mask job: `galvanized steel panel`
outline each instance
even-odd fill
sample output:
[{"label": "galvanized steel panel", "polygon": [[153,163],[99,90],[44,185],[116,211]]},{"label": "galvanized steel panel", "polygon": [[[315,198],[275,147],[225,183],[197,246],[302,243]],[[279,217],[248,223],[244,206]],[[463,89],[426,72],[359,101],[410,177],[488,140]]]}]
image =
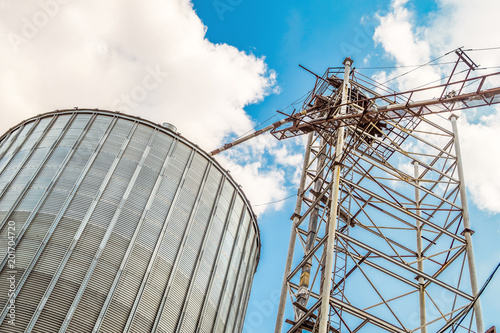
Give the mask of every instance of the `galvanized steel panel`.
[{"label": "galvanized steel panel", "polygon": [[[7,293],[0,294],[0,332],[34,331],[89,332],[93,331],[122,332],[241,332],[249,294],[260,251],[259,233],[254,214],[239,187],[217,163],[192,143],[168,130],[145,120],[113,112],[94,110],[66,110],[39,115],[18,125],[0,138],[0,238],[7,239],[8,221],[16,223],[16,327],[7,322]],[[6,246],[0,249],[0,290],[8,290],[7,279],[9,272]]]}]

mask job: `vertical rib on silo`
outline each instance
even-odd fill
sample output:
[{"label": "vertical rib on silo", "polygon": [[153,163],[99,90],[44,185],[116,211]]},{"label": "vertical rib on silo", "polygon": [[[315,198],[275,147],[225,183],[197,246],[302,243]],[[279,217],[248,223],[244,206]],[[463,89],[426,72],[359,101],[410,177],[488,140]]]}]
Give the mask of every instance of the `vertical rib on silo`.
[{"label": "vertical rib on silo", "polygon": [[[0,237],[6,237],[8,221],[15,220],[17,229],[17,298],[16,327],[9,326],[5,319],[8,301],[5,295],[0,295],[1,332],[25,331],[132,332],[196,332],[240,332],[260,246],[255,218],[243,194],[237,185],[217,163],[195,145],[171,131],[145,120],[107,111],[91,110],[64,110],[34,117],[13,128],[0,139]],[[0,249],[0,288],[6,287],[6,249]]]}]

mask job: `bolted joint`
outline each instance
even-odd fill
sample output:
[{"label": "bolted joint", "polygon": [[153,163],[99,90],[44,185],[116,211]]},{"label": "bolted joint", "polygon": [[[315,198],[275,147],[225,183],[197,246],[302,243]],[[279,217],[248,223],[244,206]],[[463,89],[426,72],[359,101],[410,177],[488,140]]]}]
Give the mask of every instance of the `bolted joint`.
[{"label": "bolted joint", "polygon": [[309,292],[308,288],[303,286],[299,287],[297,292],[296,295],[297,298],[306,298],[308,296]]},{"label": "bolted joint", "polygon": [[343,62],[342,64],[344,65],[348,65],[351,66],[353,62],[353,61],[350,57],[346,57]]},{"label": "bolted joint", "polygon": [[426,280],[424,276],[420,275],[418,275],[413,279],[417,280],[420,285],[424,285]]},{"label": "bolted joint", "polygon": [[471,236],[475,233],[472,229],[466,228],[460,233],[463,236],[465,236],[466,233],[471,235]]}]

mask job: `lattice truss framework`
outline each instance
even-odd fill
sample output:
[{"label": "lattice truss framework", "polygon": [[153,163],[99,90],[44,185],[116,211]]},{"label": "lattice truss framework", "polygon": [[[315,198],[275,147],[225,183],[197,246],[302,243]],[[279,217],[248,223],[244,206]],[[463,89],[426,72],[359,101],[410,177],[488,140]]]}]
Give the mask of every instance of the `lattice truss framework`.
[{"label": "lattice truss framework", "polygon": [[[284,322],[293,325],[287,332],[306,331],[320,332],[428,332],[445,331],[450,328],[471,332],[474,321],[478,331],[484,331],[480,303],[472,297],[479,293],[475,272],[470,226],[466,207],[465,190],[457,140],[456,118],[450,117],[451,124],[438,118],[439,114],[500,103],[499,73],[480,74],[477,66],[460,48],[453,53],[458,57],[449,75],[422,87],[402,92],[396,92],[351,69],[352,59],[346,57],[343,68],[328,68],[323,76],[316,75],[316,83],[300,111],[295,110],[285,118],[212,151],[212,156],[269,131],[279,140],[308,134],[303,170],[295,210],[292,216],[292,228],[275,329],[275,333],[281,333],[288,294],[295,314],[293,320],[289,318]],[[473,306],[474,310],[467,318],[469,323],[457,324]],[[322,293],[323,284],[330,293]],[[328,233],[334,242],[328,242]]]},{"label": "lattice truss framework", "polygon": [[[439,124],[407,110],[414,116],[345,124],[345,144],[340,156],[334,156],[338,129],[312,125],[313,119],[304,123],[303,129],[309,124],[315,128],[309,134],[305,157],[305,185],[299,192],[300,207],[292,217],[296,234],[294,265],[286,279],[290,300],[296,317],[287,319],[288,332],[317,331],[325,256],[327,226],[330,216],[332,171],[339,158],[341,167],[338,221],[335,239],[334,271],[326,275],[331,278],[329,323],[331,332],[413,332],[422,330],[419,309],[419,296],[425,299],[425,328],[434,333],[473,301],[467,257],[454,135],[450,124],[440,119]],[[310,106],[325,103],[331,106],[340,105],[340,84],[331,84],[339,79],[329,69],[308,102]],[[366,100],[350,88],[347,114],[358,113],[367,106],[352,100]],[[475,326],[473,313],[462,323],[456,332],[471,332]],[[290,133],[289,128],[274,134],[279,137]],[[330,116],[339,115],[340,106]],[[318,111],[316,117],[324,116],[324,111]]]}]

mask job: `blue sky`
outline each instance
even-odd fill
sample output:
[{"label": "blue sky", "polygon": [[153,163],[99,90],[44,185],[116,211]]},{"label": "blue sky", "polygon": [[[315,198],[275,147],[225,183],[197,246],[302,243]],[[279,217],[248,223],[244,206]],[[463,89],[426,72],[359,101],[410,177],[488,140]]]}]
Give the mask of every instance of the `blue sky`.
[{"label": "blue sky", "polygon": [[[350,56],[360,72],[379,81],[386,81],[407,71],[407,66],[423,64],[461,46],[467,49],[496,48],[500,46],[500,35],[496,33],[500,4],[498,0],[375,1],[319,0],[312,1],[186,0],[71,0],[22,1],[0,0],[0,95],[1,133],[28,117],[44,112],[77,106],[115,110],[143,117],[159,123],[166,121],[173,123],[183,135],[208,151],[260,124],[301,97],[313,87],[314,77],[299,67],[299,63],[321,75],[328,66],[340,66],[345,56]],[[273,332],[291,221],[295,198],[281,201],[297,192],[297,170],[301,167],[302,140],[277,141],[268,135],[216,157],[242,186],[258,214],[262,241],[261,261],[255,277],[244,332]],[[498,107],[462,113],[459,122],[470,206],[479,281],[483,283],[500,259],[500,178],[497,174],[500,163],[500,112]],[[428,67],[390,82],[394,89],[407,90],[443,77],[448,69]],[[500,279],[498,275],[491,283],[483,300],[485,327],[498,324]],[[482,67],[500,67],[500,49],[472,51],[468,54]],[[155,85],[144,87],[144,78],[155,77]]]},{"label": "blue sky", "polygon": [[[352,56],[355,67],[396,66],[399,60],[385,50],[382,44],[374,41],[375,30],[380,24],[380,19],[393,10],[389,1],[315,1],[311,2],[297,1],[194,1],[194,9],[207,27],[207,38],[214,43],[227,43],[259,57],[264,57],[268,67],[276,72],[280,93],[267,96],[263,101],[244,108],[257,123],[266,120],[277,109],[281,110],[308,91],[314,83],[314,77],[297,66],[301,64],[321,75],[328,66],[340,66],[345,56]],[[273,332],[290,227],[290,218],[296,199],[290,197],[279,211],[268,211],[259,218],[263,245],[261,261],[254,282],[244,332]],[[497,243],[500,233],[500,214],[478,209],[477,205],[471,205],[471,219],[476,233],[474,237],[479,279],[482,284],[500,259]],[[439,5],[433,1],[410,1],[406,5],[414,20],[420,23],[420,27],[414,25],[414,32],[430,23],[435,16],[439,15]],[[500,309],[497,302],[500,283],[498,275],[490,285],[483,299],[484,319],[486,328],[498,323],[497,319]],[[453,47],[494,47],[498,44],[467,44],[468,40],[464,40],[462,45],[457,44]],[[294,194],[294,187],[290,185],[287,194]],[[363,73],[370,75],[375,72],[367,69]],[[439,56],[441,50],[435,50],[434,56]],[[489,66],[500,65],[490,61]],[[496,149],[492,154],[499,154],[500,150]],[[472,20],[481,18],[473,16]]]}]

